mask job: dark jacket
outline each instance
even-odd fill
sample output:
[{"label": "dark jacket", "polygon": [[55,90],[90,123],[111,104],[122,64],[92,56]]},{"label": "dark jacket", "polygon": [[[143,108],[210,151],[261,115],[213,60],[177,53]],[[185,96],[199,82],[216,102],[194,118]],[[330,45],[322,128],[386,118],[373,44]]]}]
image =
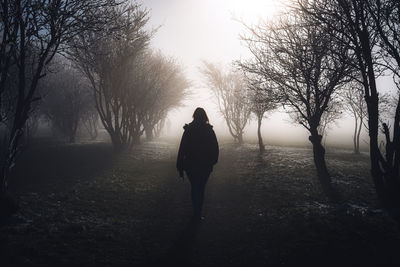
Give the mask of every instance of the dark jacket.
[{"label": "dark jacket", "polygon": [[177,161],[177,168],[179,172],[184,170],[190,174],[190,172],[196,172],[200,171],[211,172],[218,160],[219,150],[217,139],[211,125],[204,123],[198,123],[193,121],[193,122],[184,126],[184,130],[179,149]]}]

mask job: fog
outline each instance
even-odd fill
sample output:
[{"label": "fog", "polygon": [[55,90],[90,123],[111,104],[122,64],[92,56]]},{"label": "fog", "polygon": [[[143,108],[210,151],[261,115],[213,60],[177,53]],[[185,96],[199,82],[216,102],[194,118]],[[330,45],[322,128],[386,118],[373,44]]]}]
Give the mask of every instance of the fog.
[{"label": "fog", "polygon": [[329,266],[399,266],[400,230],[400,4],[399,0],[125,0],[50,0],[46,1],[2,1],[0,7],[0,161],[0,266]]},{"label": "fog", "polygon": [[[173,57],[184,66],[185,71],[192,84],[187,97],[183,103],[182,107],[171,112],[168,116],[171,125],[163,132],[170,137],[180,137],[183,125],[191,121],[192,113],[196,107],[204,107],[208,113],[210,120],[218,136],[229,138],[228,130],[222,116],[218,111],[215,100],[210,93],[209,89],[205,87],[199,68],[202,60],[213,62],[223,65],[229,64],[233,61],[247,58],[252,55],[240,39],[240,35],[246,32],[241,20],[250,25],[266,19],[274,19],[274,15],[282,11],[285,5],[285,1],[237,0],[232,1],[224,0],[213,1],[179,0],[164,1],[160,0],[149,0],[143,2],[143,6],[150,10],[150,16],[149,27],[158,29],[152,40],[152,46]],[[308,132],[301,126],[294,123],[281,107],[278,111],[268,114],[263,122],[262,133],[267,144],[275,144],[308,145]],[[326,145],[337,146],[352,146],[353,120],[344,111],[342,118],[330,126],[326,140]],[[245,140],[251,142],[256,140],[256,127],[254,118],[245,129]],[[380,77],[378,81],[378,88],[386,91],[395,88],[390,77]],[[362,146],[366,147],[367,141],[366,131],[363,129]]]}]

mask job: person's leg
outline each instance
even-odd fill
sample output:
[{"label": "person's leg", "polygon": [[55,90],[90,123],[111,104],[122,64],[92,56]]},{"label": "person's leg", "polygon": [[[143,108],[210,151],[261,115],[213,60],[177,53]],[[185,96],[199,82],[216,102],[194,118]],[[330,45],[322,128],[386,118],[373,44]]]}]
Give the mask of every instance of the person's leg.
[{"label": "person's leg", "polygon": [[198,204],[199,216],[201,216],[201,213],[204,201],[205,187],[208,180],[210,174],[209,173],[205,173],[203,174],[202,174],[199,180],[198,197]]},{"label": "person's leg", "polygon": [[195,218],[199,219],[201,218],[201,214],[204,201],[204,197],[205,187],[206,184],[210,173],[198,173],[198,174],[194,176],[193,175],[191,179],[192,191],[192,200],[194,215]]},{"label": "person's leg", "polygon": [[191,183],[191,194],[192,204],[194,215],[194,217],[200,217],[201,213],[201,177],[198,176],[200,175],[195,174],[191,174],[189,177],[189,179]]}]

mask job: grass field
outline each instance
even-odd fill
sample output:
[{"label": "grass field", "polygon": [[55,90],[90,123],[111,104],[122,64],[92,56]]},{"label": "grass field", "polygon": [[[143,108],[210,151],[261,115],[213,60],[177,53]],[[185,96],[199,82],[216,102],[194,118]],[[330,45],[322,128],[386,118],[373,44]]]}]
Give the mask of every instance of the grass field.
[{"label": "grass field", "polygon": [[68,145],[52,144],[43,145],[35,144],[22,155],[13,174],[10,189],[20,201],[21,210],[0,229],[0,255],[2,266],[364,266],[400,266],[400,226],[378,207],[369,172],[368,154],[356,155],[344,150],[327,150],[327,162],[339,199],[331,201],[323,194],[316,178],[310,149],[268,146],[264,154],[260,156],[255,145],[246,145],[239,147],[227,144],[221,146],[219,161],[206,187],[205,220],[199,225],[193,225],[190,221],[191,211],[189,182],[178,179],[175,167],[177,145],[160,142],[153,142],[136,147],[130,155],[114,156],[110,145],[102,143]]}]

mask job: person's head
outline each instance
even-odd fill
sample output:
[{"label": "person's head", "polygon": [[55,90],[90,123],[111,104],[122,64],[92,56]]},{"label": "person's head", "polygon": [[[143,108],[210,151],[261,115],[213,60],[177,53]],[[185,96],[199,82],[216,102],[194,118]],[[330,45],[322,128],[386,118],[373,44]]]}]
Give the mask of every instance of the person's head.
[{"label": "person's head", "polygon": [[209,120],[207,115],[204,109],[199,107],[194,111],[193,116],[193,118],[194,122],[203,123],[209,123]]}]

